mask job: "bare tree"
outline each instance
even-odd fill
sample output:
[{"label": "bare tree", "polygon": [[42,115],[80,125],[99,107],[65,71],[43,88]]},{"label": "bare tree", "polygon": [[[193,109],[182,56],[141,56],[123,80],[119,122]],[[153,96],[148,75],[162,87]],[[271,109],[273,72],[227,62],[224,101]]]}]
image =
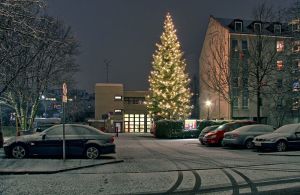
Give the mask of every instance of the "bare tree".
[{"label": "bare tree", "polygon": [[[4,0],[0,2],[0,41],[0,73],[1,71],[0,80],[0,97],[3,92],[7,90],[8,86],[12,83],[31,62],[31,60],[27,59],[27,63],[21,64],[15,64],[15,59],[18,55],[22,55],[25,50],[30,47],[30,43],[33,39],[37,39],[43,42],[44,34],[45,32],[41,29],[34,25],[35,22],[42,19],[41,13],[45,5],[43,0]],[[35,55],[32,60],[37,56]]]},{"label": "bare tree", "polygon": [[254,36],[251,37],[249,41],[249,83],[248,81],[250,95],[254,96],[256,104],[256,112],[257,120],[260,124],[261,120],[261,114],[262,98],[266,96],[266,94],[270,92],[274,83],[274,77],[271,75],[276,75],[276,59],[277,55],[276,46],[276,38],[269,36],[265,31],[266,27],[274,17],[273,8],[269,6],[266,2],[262,2],[258,7],[254,9],[254,19],[258,25],[254,27]]},{"label": "bare tree", "polygon": [[230,60],[230,53],[228,50],[228,37],[225,29],[218,28],[206,35],[208,42],[206,50],[207,52],[202,55],[201,58],[202,62],[204,62],[205,66],[202,66],[201,74],[202,74],[201,78],[201,82],[210,90],[215,93],[216,93],[230,105],[230,118],[232,118],[232,104],[234,100],[232,90],[232,77],[233,77],[231,69]]},{"label": "bare tree", "polygon": [[44,17],[44,19],[36,22],[35,25],[46,33],[43,34],[44,42],[37,39],[33,39],[30,46],[25,49],[21,55],[17,55],[14,59],[15,60],[14,64],[21,66],[23,64],[27,64],[27,60],[30,59],[30,63],[25,67],[23,69],[22,73],[13,81],[11,86],[8,87],[2,98],[2,100],[12,107],[16,112],[16,117],[21,125],[22,129],[26,129],[32,127],[37,110],[41,95],[47,88],[56,86],[71,77],[73,73],[77,70],[77,66],[74,62],[74,57],[78,52],[78,44],[69,27],[67,27],[61,22],[50,17]]}]

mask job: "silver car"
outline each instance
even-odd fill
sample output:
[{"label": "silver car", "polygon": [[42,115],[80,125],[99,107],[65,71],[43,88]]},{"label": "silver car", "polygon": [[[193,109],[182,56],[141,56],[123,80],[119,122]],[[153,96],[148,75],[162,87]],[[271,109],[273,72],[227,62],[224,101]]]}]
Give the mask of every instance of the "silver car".
[{"label": "silver car", "polygon": [[283,152],[287,150],[292,148],[296,149],[300,149],[300,123],[296,124],[291,124],[285,125],[279,128],[273,132],[271,133],[259,136],[256,137],[253,142],[254,142],[255,147],[259,149],[271,149],[279,152]]},{"label": "silver car", "polygon": [[254,147],[253,141],[254,137],[265,134],[270,133],[272,133],[274,130],[273,126],[260,124],[256,124],[254,125],[249,125],[241,127],[233,131],[225,133],[224,135],[223,144],[225,146],[243,146],[248,149],[250,149]]}]

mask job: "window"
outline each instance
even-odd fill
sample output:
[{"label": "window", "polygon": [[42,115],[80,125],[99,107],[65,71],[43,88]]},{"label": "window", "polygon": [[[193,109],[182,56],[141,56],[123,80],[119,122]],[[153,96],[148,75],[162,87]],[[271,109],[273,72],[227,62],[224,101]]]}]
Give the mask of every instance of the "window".
[{"label": "window", "polygon": [[281,24],[274,24],[274,34],[281,34]]},{"label": "window", "polygon": [[294,73],[299,72],[300,70],[300,59],[296,59],[295,61],[294,59],[293,72]]},{"label": "window", "polygon": [[248,77],[249,72],[248,68],[249,70],[248,61],[246,60],[243,61],[242,73],[242,77],[244,78]]},{"label": "window", "polygon": [[243,110],[244,109],[248,109],[249,97],[249,93],[247,89],[245,89],[243,90],[242,105]]},{"label": "window", "polygon": [[238,77],[233,77],[232,80],[232,87],[239,87],[239,81]]},{"label": "window", "polygon": [[236,109],[238,108],[238,100],[239,92],[238,88],[234,87],[232,90],[233,100],[233,108]]},{"label": "window", "polygon": [[298,98],[294,98],[293,101],[292,111],[293,110],[298,110],[299,108],[299,99]]},{"label": "window", "polygon": [[122,96],[116,95],[114,98],[114,100],[118,100],[116,101],[121,100],[122,100]]},{"label": "window", "polygon": [[293,82],[293,91],[295,91],[296,92],[300,90],[300,84],[299,80],[297,80]]},{"label": "window", "polygon": [[254,32],[259,33],[261,32],[261,23],[254,23]]},{"label": "window", "polygon": [[247,40],[242,40],[242,49],[243,53],[246,53],[248,50],[248,44]]},{"label": "window", "polygon": [[243,28],[243,23],[240,21],[235,21],[235,31],[238,32],[242,32]]},{"label": "window", "polygon": [[[60,126],[56,126],[48,130],[46,133],[47,136],[55,136],[62,135],[63,131],[62,129],[62,125],[58,125]],[[67,126],[66,127],[67,129]]]},{"label": "window", "polygon": [[69,135],[98,135],[100,134],[100,130],[99,132],[89,128],[78,126],[69,126],[66,130],[66,134]]},{"label": "window", "polygon": [[300,31],[300,24],[296,23],[295,22],[292,26],[293,33],[294,32]]},{"label": "window", "polygon": [[242,86],[244,90],[248,88],[248,77],[244,77],[243,80]]},{"label": "window", "polygon": [[120,109],[115,109],[114,112],[117,116],[118,115],[122,114],[122,110]]},{"label": "window", "polygon": [[294,41],[293,46],[293,52],[300,52],[300,41]]},{"label": "window", "polygon": [[128,104],[144,104],[145,100],[145,97],[124,97],[124,101]]},{"label": "window", "polygon": [[233,109],[238,109],[238,97],[233,97]]},{"label": "window", "polygon": [[236,40],[232,40],[231,43],[231,48],[232,52],[238,52],[238,41]]},{"label": "window", "polygon": [[277,70],[281,71],[282,69],[283,71],[283,61],[282,60],[278,60],[277,63]]},{"label": "window", "polygon": [[277,52],[280,52],[284,51],[284,41],[282,40],[278,41],[277,40],[276,46]]},{"label": "window", "polygon": [[283,80],[281,79],[277,79],[277,88],[282,88],[283,84]]}]

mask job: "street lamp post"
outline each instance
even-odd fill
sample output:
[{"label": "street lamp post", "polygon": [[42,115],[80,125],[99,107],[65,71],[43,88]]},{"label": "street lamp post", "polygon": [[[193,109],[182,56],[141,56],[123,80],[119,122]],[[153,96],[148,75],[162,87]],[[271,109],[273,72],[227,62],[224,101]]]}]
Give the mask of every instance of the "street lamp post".
[{"label": "street lamp post", "polygon": [[210,108],[211,104],[212,104],[210,100],[207,100],[205,103],[207,107],[207,120],[211,119],[210,118],[209,113],[210,115]]},{"label": "street lamp post", "polygon": [[43,101],[44,110],[44,114],[43,115],[45,119],[47,115],[46,112],[47,107],[46,103],[46,99],[45,95],[42,95],[41,98]]}]

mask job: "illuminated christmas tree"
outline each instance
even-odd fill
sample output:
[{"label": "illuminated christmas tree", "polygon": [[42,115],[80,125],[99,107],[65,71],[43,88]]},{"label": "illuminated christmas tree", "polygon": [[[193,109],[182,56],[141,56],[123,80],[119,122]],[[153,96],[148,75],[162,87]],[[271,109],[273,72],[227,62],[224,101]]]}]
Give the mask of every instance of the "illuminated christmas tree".
[{"label": "illuminated christmas tree", "polygon": [[189,84],[190,80],[187,73],[185,71],[186,64],[183,58],[183,53],[181,50],[172,19],[170,14],[168,12],[164,24],[164,31],[160,38],[160,43],[155,45],[158,47],[153,56],[153,69],[149,77],[149,82],[150,86],[149,91],[150,93],[147,97],[146,102],[149,113],[155,120],[160,119],[173,119],[175,120],[188,118],[191,112],[190,100],[192,95],[189,88]]}]

